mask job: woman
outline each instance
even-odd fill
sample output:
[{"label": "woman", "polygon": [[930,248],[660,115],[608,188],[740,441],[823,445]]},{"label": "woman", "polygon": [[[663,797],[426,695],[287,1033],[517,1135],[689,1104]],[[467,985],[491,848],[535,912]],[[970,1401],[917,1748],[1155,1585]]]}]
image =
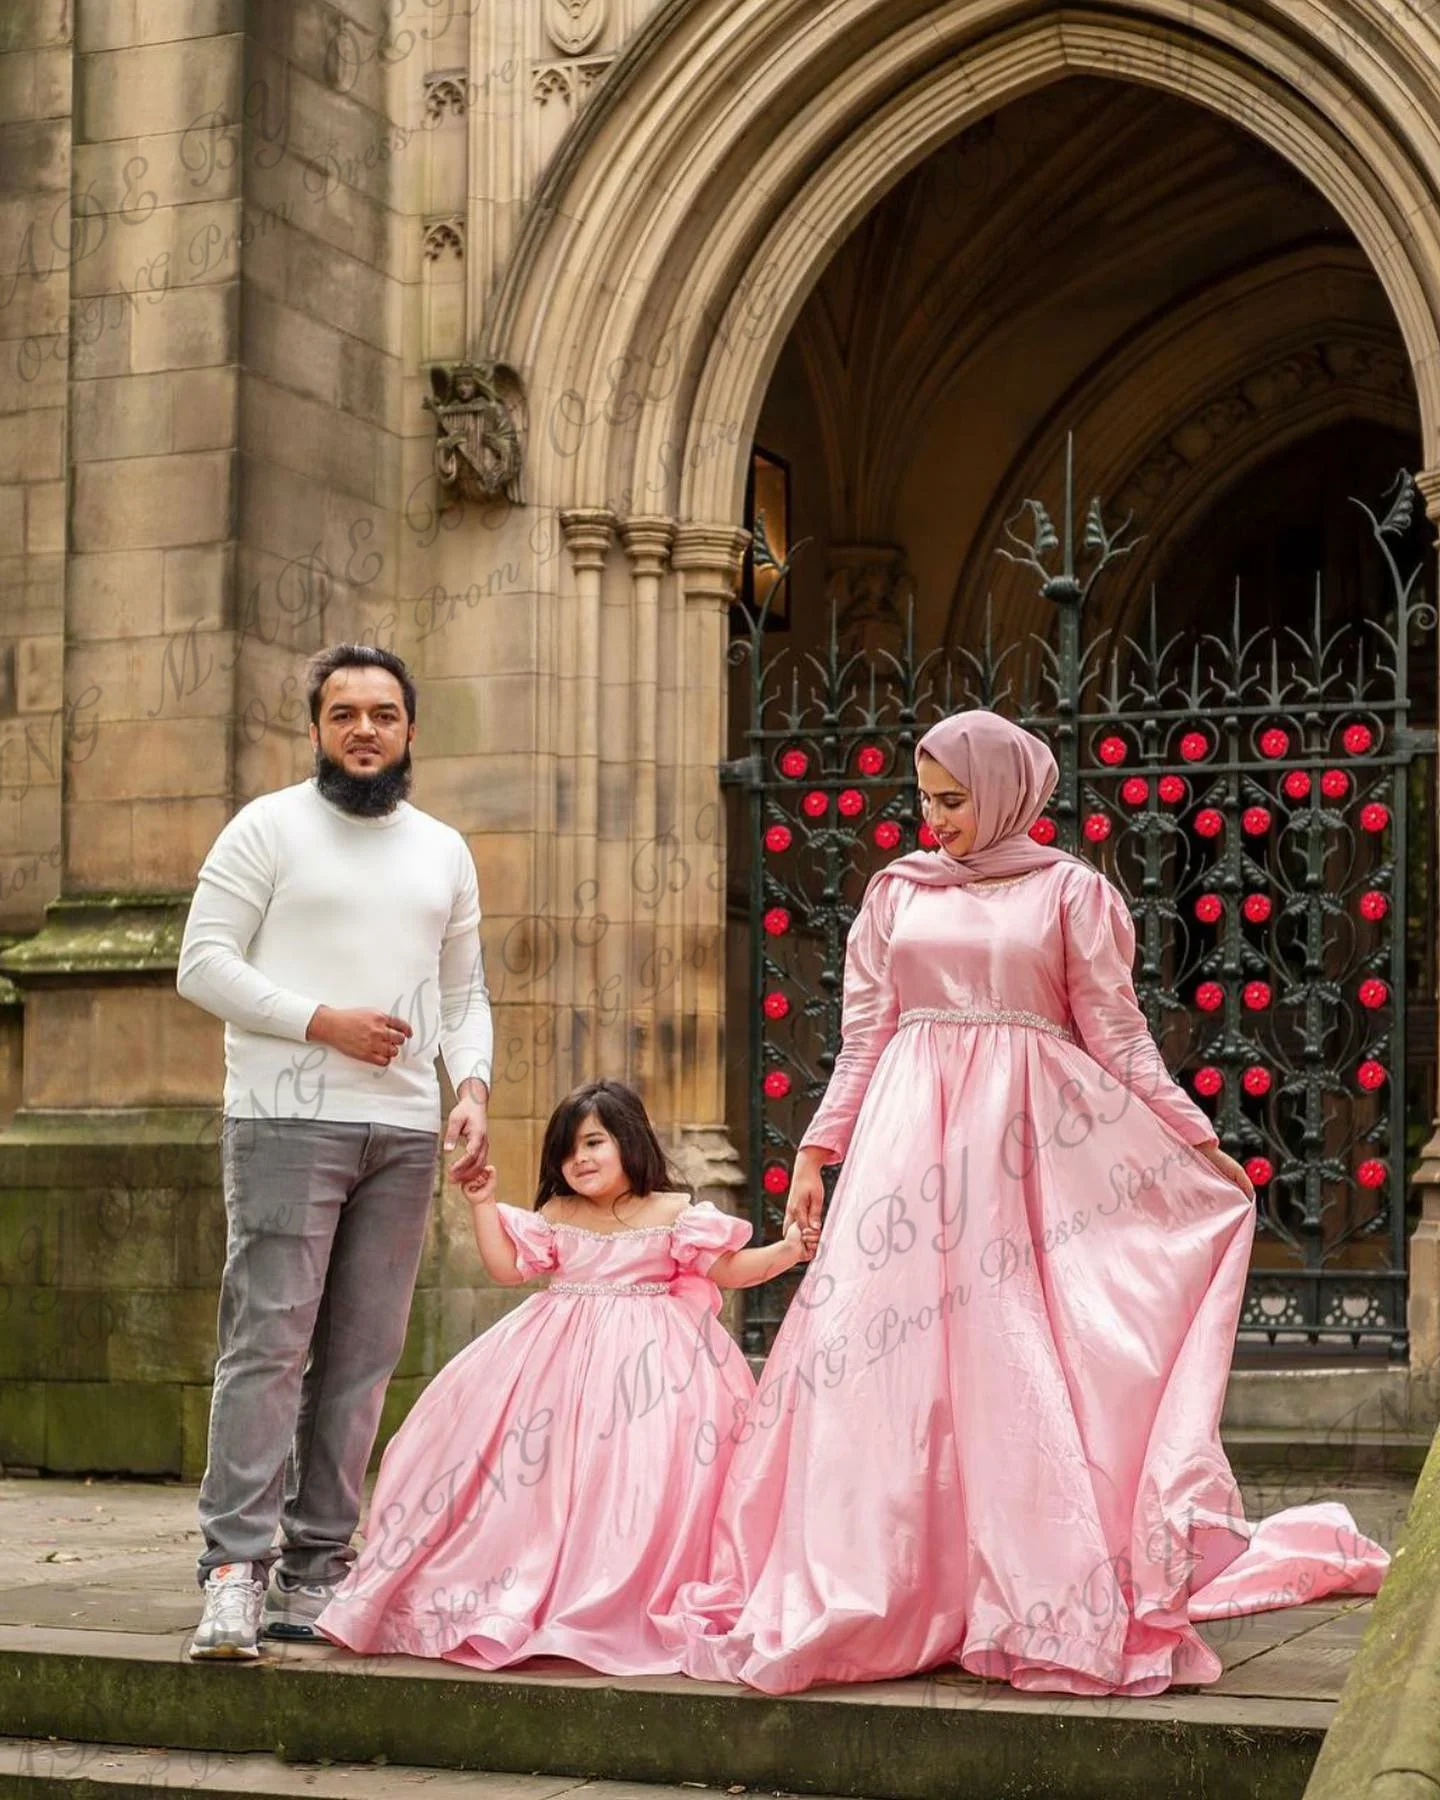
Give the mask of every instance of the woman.
[{"label": "woman", "polygon": [[1297,1507],[1251,1529],[1217,1433],[1254,1227],[1253,1191],[1243,1170],[1220,1149],[1209,1120],[1168,1077],[1133,992],[1133,926],[1120,894],[1089,864],[1028,837],[1058,779],[1054,759],[1039,741],[990,712],[949,717],[922,738],[916,757],[924,814],[941,847],[898,859],[872,882],[848,940],[841,1057],[796,1162],[787,1216],[813,1237],[822,1209],[821,1166],[844,1159],[818,1255],[786,1316],[751,1408],[737,1420],[708,1582],[681,1591],[677,1621],[689,1674],[788,1693],[818,1682],[894,1677],[950,1662],[1024,1689],[1141,1695],[1217,1678],[1222,1665],[1192,1621],[1376,1587],[1388,1560],[1338,1505]]}]

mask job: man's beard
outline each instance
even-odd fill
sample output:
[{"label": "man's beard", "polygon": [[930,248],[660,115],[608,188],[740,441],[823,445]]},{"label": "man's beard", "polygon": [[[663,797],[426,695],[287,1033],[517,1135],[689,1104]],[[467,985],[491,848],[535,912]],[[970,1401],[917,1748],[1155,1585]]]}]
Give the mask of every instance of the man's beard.
[{"label": "man's beard", "polygon": [[342,810],[357,817],[374,818],[388,815],[409,793],[412,781],[412,759],[408,745],[401,758],[369,775],[353,775],[317,747],[315,754],[315,782],[322,797]]}]

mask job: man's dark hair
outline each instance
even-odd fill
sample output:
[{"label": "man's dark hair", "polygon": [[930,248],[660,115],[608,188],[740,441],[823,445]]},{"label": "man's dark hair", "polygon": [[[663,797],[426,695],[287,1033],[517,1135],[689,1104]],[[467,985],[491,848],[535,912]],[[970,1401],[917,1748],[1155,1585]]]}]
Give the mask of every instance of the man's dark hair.
[{"label": "man's dark hair", "polygon": [[402,689],[408,721],[412,726],[416,721],[416,692],[413,680],[405,663],[394,653],[369,645],[342,643],[316,653],[306,666],[307,696],[312,724],[318,725],[324,685],[335,672],[346,667],[379,667],[394,676]]},{"label": "man's dark hair", "polygon": [[581,1126],[593,1113],[618,1144],[621,1164],[633,1195],[638,1198],[661,1191],[691,1191],[671,1170],[638,1093],[621,1082],[601,1078],[576,1088],[557,1106],[548,1123],[543,1140],[535,1204],[537,1208],[553,1197],[571,1196],[574,1192],[564,1177],[562,1165],[572,1155]]}]

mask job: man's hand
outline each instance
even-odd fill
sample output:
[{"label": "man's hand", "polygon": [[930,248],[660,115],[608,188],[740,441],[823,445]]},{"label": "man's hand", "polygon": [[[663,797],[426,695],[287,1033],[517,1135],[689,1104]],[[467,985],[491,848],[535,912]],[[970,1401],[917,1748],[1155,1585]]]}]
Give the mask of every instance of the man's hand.
[{"label": "man's hand", "polygon": [[336,1009],[321,1005],[312,1016],[306,1034],[307,1040],[327,1045],[354,1059],[387,1068],[412,1034],[412,1028],[405,1020],[370,1009]]},{"label": "man's hand", "polygon": [[463,1140],[466,1153],[450,1168],[450,1179],[462,1184],[475,1180],[486,1165],[489,1148],[488,1129],[488,1091],[481,1081],[471,1078],[460,1083],[458,1100],[447,1121],[443,1149],[449,1153]]}]

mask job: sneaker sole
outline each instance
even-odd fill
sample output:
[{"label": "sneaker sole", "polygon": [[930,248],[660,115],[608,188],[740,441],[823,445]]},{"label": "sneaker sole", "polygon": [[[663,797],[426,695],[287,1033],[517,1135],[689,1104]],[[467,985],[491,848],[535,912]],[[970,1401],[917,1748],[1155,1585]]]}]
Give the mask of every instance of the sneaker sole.
[{"label": "sneaker sole", "polygon": [[193,1643],[188,1652],[191,1660],[257,1660],[260,1655],[258,1644],[254,1646],[228,1644],[206,1647],[197,1647]]}]

